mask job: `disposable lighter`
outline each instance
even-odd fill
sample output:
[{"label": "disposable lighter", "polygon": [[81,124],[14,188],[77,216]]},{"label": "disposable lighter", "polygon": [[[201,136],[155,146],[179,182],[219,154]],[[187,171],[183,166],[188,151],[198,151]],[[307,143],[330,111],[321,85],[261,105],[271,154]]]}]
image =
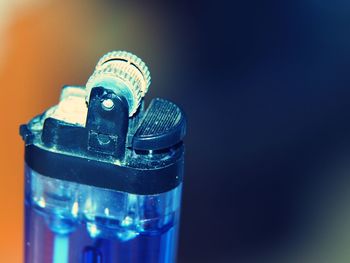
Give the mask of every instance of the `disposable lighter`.
[{"label": "disposable lighter", "polygon": [[150,76],[147,66],[136,55],[123,51],[116,51],[105,54],[98,62],[94,72],[84,86],[65,86],[62,91],[59,103],[20,127],[20,132],[25,142],[25,263],[116,263],[143,262],[170,263],[176,261],[177,243],[184,162],[184,150],[183,139],[185,135],[186,123],[183,111],[176,105],[168,100],[157,98],[152,100],[146,110],[144,106],[144,97],[150,84]]}]

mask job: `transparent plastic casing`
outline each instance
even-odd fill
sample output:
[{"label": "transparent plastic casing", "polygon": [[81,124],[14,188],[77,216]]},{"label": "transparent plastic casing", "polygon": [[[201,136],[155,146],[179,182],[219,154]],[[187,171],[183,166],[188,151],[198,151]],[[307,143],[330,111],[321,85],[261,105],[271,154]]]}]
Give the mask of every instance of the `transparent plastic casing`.
[{"label": "transparent plastic casing", "polygon": [[138,195],[85,185],[51,178],[37,173],[26,165],[25,170],[25,211],[26,215],[25,252],[25,263],[95,263],[162,262],[170,263],[176,261],[177,241],[182,184],[167,192],[154,195]]}]

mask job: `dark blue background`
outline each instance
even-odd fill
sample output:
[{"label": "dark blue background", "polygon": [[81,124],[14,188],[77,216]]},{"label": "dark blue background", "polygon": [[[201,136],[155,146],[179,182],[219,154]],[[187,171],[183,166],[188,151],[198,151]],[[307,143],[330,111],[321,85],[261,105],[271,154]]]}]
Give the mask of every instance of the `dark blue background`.
[{"label": "dark blue background", "polygon": [[[314,262],[310,260],[295,259],[295,254],[307,259],[314,243],[317,250],[322,250],[318,236],[327,235],[320,226],[328,225],[322,221],[321,215],[326,214],[338,200],[328,201],[341,189],[347,191],[347,170],[342,167],[347,165],[350,134],[350,92],[349,88],[350,72],[350,1],[299,0],[295,1],[257,1],[245,1],[179,2],[172,4],[157,4],[172,24],[182,53],[179,59],[179,66],[170,82],[174,86],[172,93],[164,94],[182,105],[188,116],[187,157],[181,228],[179,262],[275,262]],[[324,262],[336,262],[336,259],[329,259]]]}]

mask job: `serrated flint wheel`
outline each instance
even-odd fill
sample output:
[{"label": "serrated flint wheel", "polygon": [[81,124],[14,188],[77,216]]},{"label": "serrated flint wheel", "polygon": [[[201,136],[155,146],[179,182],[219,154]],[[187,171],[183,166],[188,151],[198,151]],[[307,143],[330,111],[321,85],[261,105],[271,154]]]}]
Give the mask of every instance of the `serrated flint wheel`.
[{"label": "serrated flint wheel", "polygon": [[87,99],[89,99],[89,95],[92,88],[95,87],[102,86],[106,88],[111,89],[117,93],[125,97],[128,102],[129,110],[129,116],[132,116],[137,110],[140,104],[141,100],[145,95],[148,90],[150,83],[150,73],[145,63],[138,57],[126,51],[113,51],[104,55],[98,62],[94,72],[89,79],[86,86],[88,96]]}]

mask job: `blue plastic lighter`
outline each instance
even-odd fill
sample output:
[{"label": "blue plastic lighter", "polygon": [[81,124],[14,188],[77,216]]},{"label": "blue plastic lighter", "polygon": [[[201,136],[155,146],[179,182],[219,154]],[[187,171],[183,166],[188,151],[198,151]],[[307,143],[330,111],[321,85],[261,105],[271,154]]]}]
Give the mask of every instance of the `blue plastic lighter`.
[{"label": "blue plastic lighter", "polygon": [[124,263],[133,262],[154,263],[170,263],[176,261],[177,243],[184,162],[184,150],[183,139],[185,135],[186,123],[183,111],[172,102],[160,98],[153,99],[147,109],[144,109],[144,98],[150,84],[150,74],[145,64],[133,54],[123,51],[116,51],[105,54],[99,61],[94,72],[85,86],[67,86],[63,88],[59,103],[33,119],[27,124],[21,126],[20,132],[25,142],[25,263]]}]

